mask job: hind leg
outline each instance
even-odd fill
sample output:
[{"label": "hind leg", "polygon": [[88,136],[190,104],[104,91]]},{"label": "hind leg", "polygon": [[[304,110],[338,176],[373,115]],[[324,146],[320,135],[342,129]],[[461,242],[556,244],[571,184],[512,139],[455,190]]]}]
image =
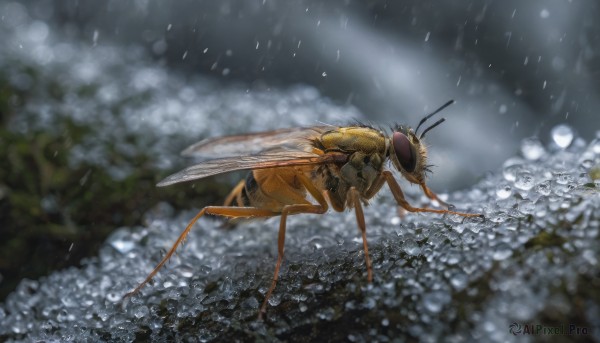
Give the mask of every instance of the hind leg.
[{"label": "hind leg", "polygon": [[237,205],[241,207],[243,206],[242,195],[241,195],[246,183],[245,180],[241,180],[232,190],[228,195],[225,200],[223,206],[227,207],[232,205],[230,204],[232,204],[235,199],[237,204]]},{"label": "hind leg", "polygon": [[264,209],[248,207],[230,207],[208,206],[200,211],[190,222],[164,257],[146,278],[143,282],[142,282],[133,290],[124,295],[124,299],[133,295],[140,291],[158,272],[171,257],[179,246],[185,239],[198,219],[206,214],[215,215],[233,218],[248,217],[268,217],[280,214],[279,213]]},{"label": "hind leg", "polygon": [[267,303],[275,288],[277,283],[280,269],[284,254],[284,250],[287,216],[295,214],[305,213],[324,214],[328,209],[328,205],[323,195],[317,189],[307,177],[300,173],[297,174],[300,181],[308,191],[319,204],[318,205],[308,204],[304,204],[288,205],[284,207],[281,213],[280,225],[278,237],[278,255],[273,277],[270,288],[266,294],[258,316],[259,320],[262,319],[262,315],[266,312]]}]

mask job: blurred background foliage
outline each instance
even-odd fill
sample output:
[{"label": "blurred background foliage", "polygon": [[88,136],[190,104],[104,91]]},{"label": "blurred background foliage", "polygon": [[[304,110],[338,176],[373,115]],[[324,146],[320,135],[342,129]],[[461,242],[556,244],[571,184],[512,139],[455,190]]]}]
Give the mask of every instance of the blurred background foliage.
[{"label": "blurred background foliage", "polygon": [[[26,103],[30,94],[11,87],[0,72],[0,113],[3,124],[0,128],[0,182],[0,224],[2,236],[0,243],[0,300],[13,290],[22,278],[35,279],[52,271],[72,265],[77,265],[82,258],[94,255],[107,236],[118,227],[141,225],[142,215],[160,201],[166,201],[179,208],[199,207],[220,202],[227,193],[229,184],[225,182],[209,182],[158,189],[154,186],[163,175],[147,162],[153,157],[147,155],[143,149],[136,150],[134,158],[126,161],[113,146],[109,146],[111,166],[136,165],[134,171],[121,180],[117,180],[102,167],[90,164],[81,164],[74,168],[68,162],[71,147],[78,144],[93,131],[101,128],[78,125],[67,117],[56,117],[58,131],[34,131],[24,135],[8,129],[4,124],[22,111],[22,104]],[[60,89],[52,89],[56,96],[60,97]],[[82,90],[81,97],[90,96]],[[30,73],[35,79],[35,70]]]}]

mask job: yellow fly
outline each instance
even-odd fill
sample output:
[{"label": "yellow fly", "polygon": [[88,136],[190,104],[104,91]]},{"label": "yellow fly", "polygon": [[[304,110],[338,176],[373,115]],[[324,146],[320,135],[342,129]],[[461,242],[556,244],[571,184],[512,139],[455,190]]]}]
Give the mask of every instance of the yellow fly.
[{"label": "yellow fly", "polygon": [[[454,102],[449,101],[434,112],[424,117],[414,131],[410,127],[400,126],[393,128],[390,136],[372,127],[359,125],[344,127],[324,126],[284,129],[267,132],[207,139],[195,144],[184,150],[183,155],[205,157],[206,161],[185,169],[164,179],[157,186],[165,186],[238,170],[250,170],[246,179],[241,181],[227,197],[223,206],[206,206],[191,221],[161,261],[143,282],[124,297],[132,296],[151,280],[182,243],[196,221],[205,214],[234,218],[266,217],[281,216],[278,237],[278,254],[273,278],[260,310],[259,318],[265,313],[268,300],[276,286],[283,257],[287,216],[302,213],[324,214],[331,207],[339,213],[347,208],[355,210],[358,226],[362,235],[368,278],[372,282],[372,268],[367,245],[366,229],[362,205],[370,199],[387,183],[398,205],[409,212],[428,212],[472,217],[481,215],[457,212],[446,209],[437,209],[413,207],[406,201],[402,191],[391,171],[386,169],[385,162],[389,159],[394,167],[410,182],[419,185],[427,197],[447,207],[425,184],[427,152],[422,140],[427,132],[442,123],[445,119],[440,119],[418,135],[419,128],[429,118]],[[306,198],[311,195],[315,203]]]}]

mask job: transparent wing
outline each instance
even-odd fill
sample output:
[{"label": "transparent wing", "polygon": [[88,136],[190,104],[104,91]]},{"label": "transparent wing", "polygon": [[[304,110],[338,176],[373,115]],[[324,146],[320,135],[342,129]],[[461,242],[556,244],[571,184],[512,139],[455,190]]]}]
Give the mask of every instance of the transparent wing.
[{"label": "transparent wing", "polygon": [[236,156],[255,155],[272,150],[306,150],[310,144],[310,140],[317,137],[325,131],[333,129],[336,127],[318,126],[313,127],[295,128],[282,129],[271,131],[223,137],[209,138],[196,143],[185,149],[182,153],[183,156],[189,156],[205,158],[220,158],[228,156]]},{"label": "transparent wing", "polygon": [[276,167],[308,165],[331,163],[345,163],[347,160],[347,155],[343,153],[330,153],[319,155],[312,152],[298,151],[278,151],[280,152],[267,153],[256,155],[227,157],[205,161],[196,165],[187,168],[179,172],[169,176],[157,184],[157,186],[164,186],[187,181],[204,178],[210,176],[233,171],[272,168]]}]

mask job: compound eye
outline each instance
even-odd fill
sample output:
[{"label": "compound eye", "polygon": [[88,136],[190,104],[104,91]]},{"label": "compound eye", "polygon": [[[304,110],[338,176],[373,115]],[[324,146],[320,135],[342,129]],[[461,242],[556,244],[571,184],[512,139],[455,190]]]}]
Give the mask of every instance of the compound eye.
[{"label": "compound eye", "polygon": [[416,164],[416,160],[412,146],[406,135],[400,132],[394,132],[392,138],[392,142],[396,156],[400,164],[405,171],[409,172],[413,172],[415,168]]}]

